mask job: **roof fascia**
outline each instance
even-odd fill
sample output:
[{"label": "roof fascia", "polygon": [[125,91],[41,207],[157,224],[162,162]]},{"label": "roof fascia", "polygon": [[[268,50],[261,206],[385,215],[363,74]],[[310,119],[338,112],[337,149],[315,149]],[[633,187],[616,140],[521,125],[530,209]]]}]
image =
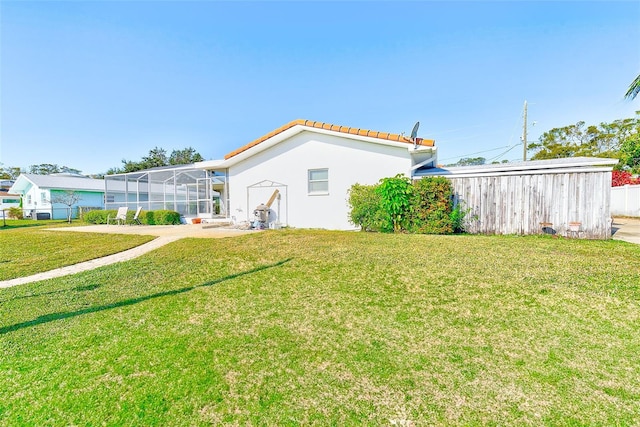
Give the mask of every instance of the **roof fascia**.
[{"label": "roof fascia", "polygon": [[219,167],[223,162],[224,164],[224,160],[218,160],[208,160],[194,163],[194,167],[196,168],[205,169],[215,169]]},{"label": "roof fascia", "polygon": [[550,169],[557,169],[581,167],[586,167],[611,165],[612,166],[618,163],[618,159],[601,159],[595,158],[590,161],[581,161],[569,162],[560,164],[556,163],[536,163],[538,162],[511,164],[513,165],[505,164],[504,166],[494,167],[491,165],[481,165],[477,167],[453,167],[448,169],[452,174],[489,173],[497,172],[520,171]]}]

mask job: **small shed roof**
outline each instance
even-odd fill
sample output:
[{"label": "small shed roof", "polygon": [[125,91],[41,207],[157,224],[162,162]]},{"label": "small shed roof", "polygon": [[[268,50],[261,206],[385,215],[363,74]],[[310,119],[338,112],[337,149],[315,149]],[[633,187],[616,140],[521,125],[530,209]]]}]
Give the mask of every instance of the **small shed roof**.
[{"label": "small shed roof", "polygon": [[440,176],[461,177],[503,175],[514,175],[550,173],[589,172],[611,170],[613,166],[618,163],[618,159],[604,158],[582,157],[515,162],[496,164],[452,167],[440,167],[422,170],[416,174],[420,176]]}]

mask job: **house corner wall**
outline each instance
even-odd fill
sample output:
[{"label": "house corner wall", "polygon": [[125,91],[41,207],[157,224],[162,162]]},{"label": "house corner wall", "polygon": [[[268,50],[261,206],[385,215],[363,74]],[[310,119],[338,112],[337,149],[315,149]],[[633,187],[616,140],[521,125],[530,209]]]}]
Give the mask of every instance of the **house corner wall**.
[{"label": "house corner wall", "polygon": [[[402,173],[406,175],[410,174],[411,160],[408,148],[390,146],[312,132],[304,131],[229,168],[229,188],[230,210],[229,215],[239,221],[251,221],[253,211],[259,203],[264,203],[268,200],[252,200],[248,195],[248,188],[266,180],[286,186],[286,196],[281,201],[281,217],[285,220],[283,225],[300,228],[320,228],[338,230],[353,230],[357,228],[348,221],[348,191],[353,184],[375,184],[382,178]],[[310,194],[308,190],[308,173],[309,169],[328,169],[328,179],[329,191],[325,194]],[[268,198],[267,193],[271,194],[271,190],[264,193],[264,198]]]}]

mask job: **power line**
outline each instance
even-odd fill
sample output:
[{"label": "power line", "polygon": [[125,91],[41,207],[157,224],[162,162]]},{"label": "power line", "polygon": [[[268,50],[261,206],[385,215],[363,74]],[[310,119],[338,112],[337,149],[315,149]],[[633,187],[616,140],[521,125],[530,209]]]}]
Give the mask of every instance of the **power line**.
[{"label": "power line", "polygon": [[507,150],[500,154],[499,155],[487,160],[487,162],[493,161],[498,159],[503,156],[510,151],[515,148],[521,145],[520,143],[517,143],[508,148]]},{"label": "power line", "polygon": [[[492,158],[487,160],[487,162],[495,160],[501,157],[506,154],[514,148],[522,145],[522,141],[520,141],[512,145],[509,145],[495,148],[468,154],[441,159],[438,161],[444,161],[458,158],[459,159],[464,158],[475,155],[503,149],[507,149],[504,152]],[[514,138],[514,132],[517,127],[521,117],[519,113],[518,119],[517,118],[511,131],[511,135],[508,140],[510,143]]]},{"label": "power line", "polygon": [[488,152],[495,151],[507,148],[511,148],[511,146],[503,146],[499,147],[487,150],[477,152],[463,155],[461,156],[455,156],[447,158],[441,159],[438,161],[443,160],[441,161],[448,160],[458,158],[462,158],[478,154],[480,154]]}]

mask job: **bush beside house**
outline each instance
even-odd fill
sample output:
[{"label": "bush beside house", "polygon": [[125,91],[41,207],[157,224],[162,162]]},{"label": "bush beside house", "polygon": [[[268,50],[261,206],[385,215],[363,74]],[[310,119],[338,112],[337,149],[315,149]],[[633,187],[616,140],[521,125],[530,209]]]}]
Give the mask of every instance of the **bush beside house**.
[{"label": "bush beside house", "polygon": [[367,185],[355,184],[350,188],[348,201],[351,209],[349,215],[350,222],[360,227],[364,231],[389,232],[404,232],[428,234],[450,234],[464,231],[463,226],[465,213],[459,206],[454,206],[453,199],[453,189],[450,181],[443,177],[429,177],[412,182],[406,177],[402,175],[397,175],[392,178],[383,178],[377,185]]},{"label": "bush beside house", "polygon": [[612,187],[615,187],[627,185],[636,185],[640,184],[640,178],[634,178],[630,171],[627,171],[612,170]]},{"label": "bush beside house", "polygon": [[9,218],[18,219],[23,219],[23,212],[22,208],[18,207],[10,207],[8,211],[8,216]]},{"label": "bush beside house", "polygon": [[[140,223],[147,225],[172,225],[181,223],[180,215],[178,212],[166,210],[158,210],[154,211],[142,211],[139,217]],[[117,214],[117,210],[93,210],[86,213],[83,218],[85,222],[92,224],[106,224],[108,217],[114,218]],[[127,212],[127,222],[132,222],[136,211],[131,210]]]}]

